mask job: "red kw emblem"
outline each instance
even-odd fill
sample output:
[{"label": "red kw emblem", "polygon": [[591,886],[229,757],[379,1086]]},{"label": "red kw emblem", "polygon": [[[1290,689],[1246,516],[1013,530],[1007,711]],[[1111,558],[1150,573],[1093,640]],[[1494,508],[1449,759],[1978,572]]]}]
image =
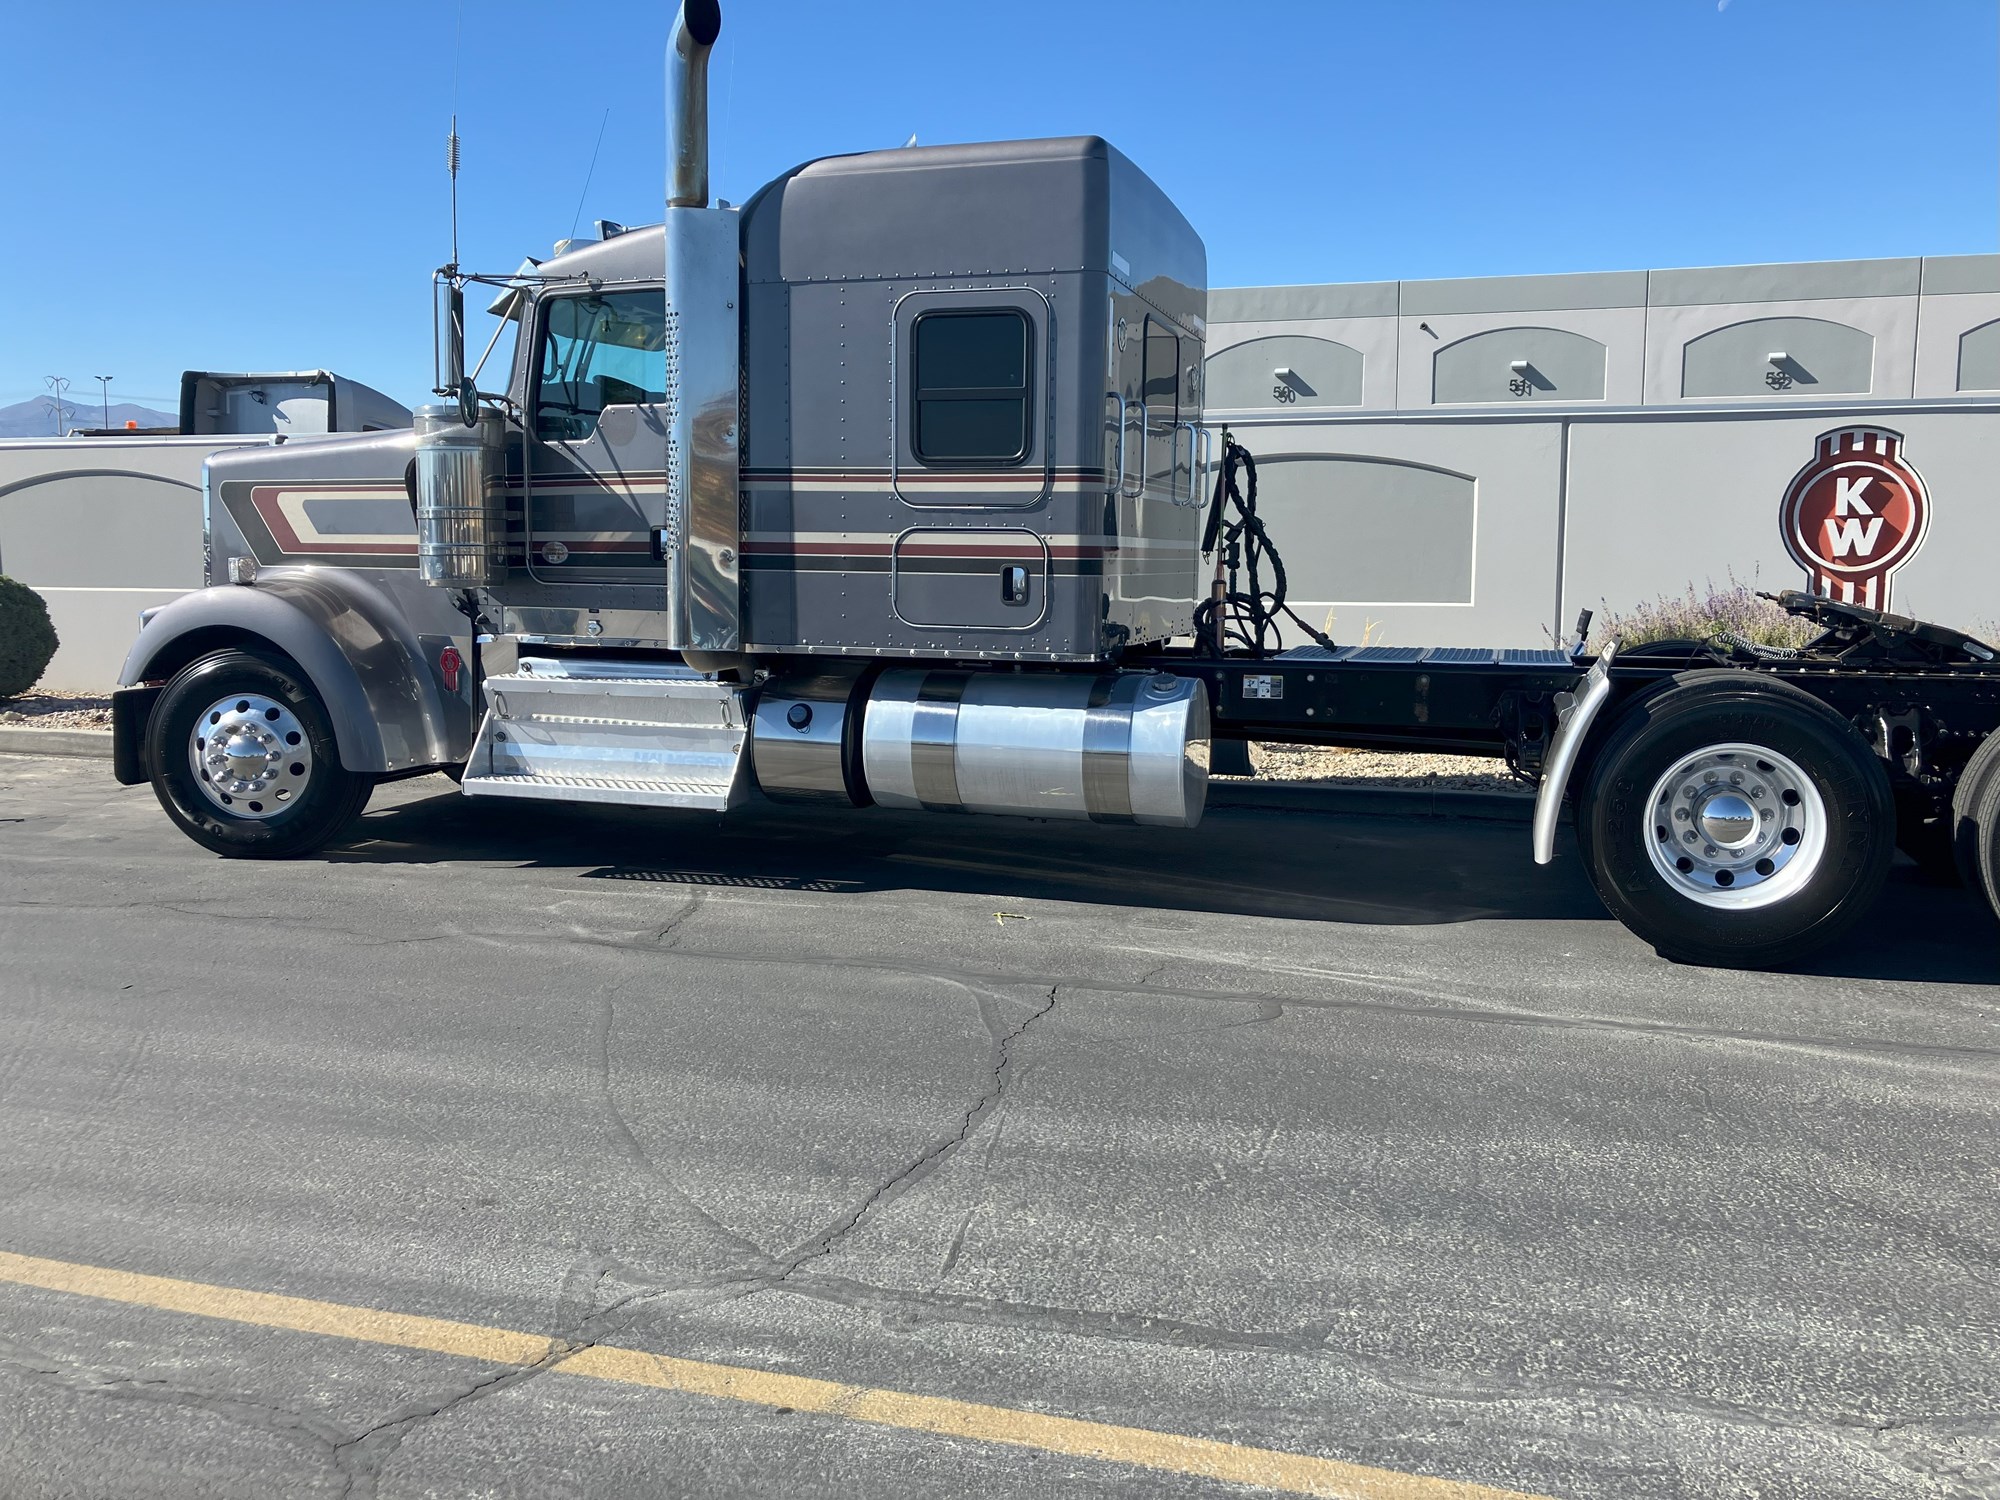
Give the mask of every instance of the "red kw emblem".
[{"label": "red kw emblem", "polygon": [[1891,576],[1922,544],[1929,520],[1929,499],[1921,476],[1902,456],[1903,435],[1883,428],[1843,428],[1818,436],[1816,457],[1790,481],[1781,509],[1781,528],[1789,553],[1808,574],[1812,593],[1877,609],[1888,608]]}]

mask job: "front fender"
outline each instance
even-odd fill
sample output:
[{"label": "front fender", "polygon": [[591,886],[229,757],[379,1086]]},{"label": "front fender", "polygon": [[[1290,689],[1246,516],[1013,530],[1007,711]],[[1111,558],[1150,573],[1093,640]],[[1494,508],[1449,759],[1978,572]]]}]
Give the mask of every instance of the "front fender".
[{"label": "front fender", "polygon": [[466,705],[446,698],[402,612],[380,587],[353,570],[307,567],[260,569],[253,584],[215,586],[182,596],[150,615],[120,671],[120,684],[131,685],[170,675],[196,657],[236,645],[270,644],[290,657],[306,675],[326,705],[343,767],[354,772],[385,773],[462,761],[469,730]]}]

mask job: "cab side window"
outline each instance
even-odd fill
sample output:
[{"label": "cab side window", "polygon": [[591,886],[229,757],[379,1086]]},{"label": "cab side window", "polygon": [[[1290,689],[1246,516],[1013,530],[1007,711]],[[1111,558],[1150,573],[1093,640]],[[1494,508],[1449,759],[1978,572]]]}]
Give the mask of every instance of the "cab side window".
[{"label": "cab side window", "polygon": [[1032,447],[1032,327],[1025,313],[1011,309],[922,312],[912,327],[913,453],[922,464],[943,466],[1012,465],[1023,462]]},{"label": "cab side window", "polygon": [[666,313],[663,290],[583,294],[546,299],[540,343],[534,429],[544,439],[576,441],[590,437],[606,406],[664,403],[666,392]]}]

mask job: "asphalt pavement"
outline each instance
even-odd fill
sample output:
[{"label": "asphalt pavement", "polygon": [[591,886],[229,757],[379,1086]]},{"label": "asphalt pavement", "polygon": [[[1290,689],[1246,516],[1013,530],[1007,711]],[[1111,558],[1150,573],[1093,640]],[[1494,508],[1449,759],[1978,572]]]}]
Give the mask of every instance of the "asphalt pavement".
[{"label": "asphalt pavement", "polygon": [[438,777],[384,787],[348,842],[296,863],[222,862],[175,834],[146,790],[113,787],[102,762],[0,758],[0,1497],[1200,1495],[1254,1494],[1260,1453],[1357,1466],[1348,1493],[1446,1500],[1453,1481],[1557,1498],[2000,1496],[1999,940],[1968,898],[1900,868],[1866,930],[1801,972],[1738,974],[1668,965],[1606,916],[1570,856],[1537,870],[1520,824],[1223,808],[1195,833],[760,806],[730,818],[471,802]]}]

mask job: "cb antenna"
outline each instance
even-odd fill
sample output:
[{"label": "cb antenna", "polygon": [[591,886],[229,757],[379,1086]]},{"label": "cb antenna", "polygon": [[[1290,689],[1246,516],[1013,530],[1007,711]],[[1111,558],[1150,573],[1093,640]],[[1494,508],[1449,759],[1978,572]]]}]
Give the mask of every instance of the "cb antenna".
[{"label": "cb antenna", "polygon": [[459,263],[459,237],[457,188],[460,163],[460,139],[457,129],[457,117],[454,111],[447,143],[447,166],[450,183],[451,234],[452,238],[451,265],[455,273]]},{"label": "cb antenna", "polygon": [[453,79],[452,84],[451,121],[447,144],[447,167],[449,179],[452,248],[450,268],[455,276],[460,262],[457,185],[460,163],[460,139],[457,129],[457,110],[463,35],[463,0],[458,0],[455,13]]}]

